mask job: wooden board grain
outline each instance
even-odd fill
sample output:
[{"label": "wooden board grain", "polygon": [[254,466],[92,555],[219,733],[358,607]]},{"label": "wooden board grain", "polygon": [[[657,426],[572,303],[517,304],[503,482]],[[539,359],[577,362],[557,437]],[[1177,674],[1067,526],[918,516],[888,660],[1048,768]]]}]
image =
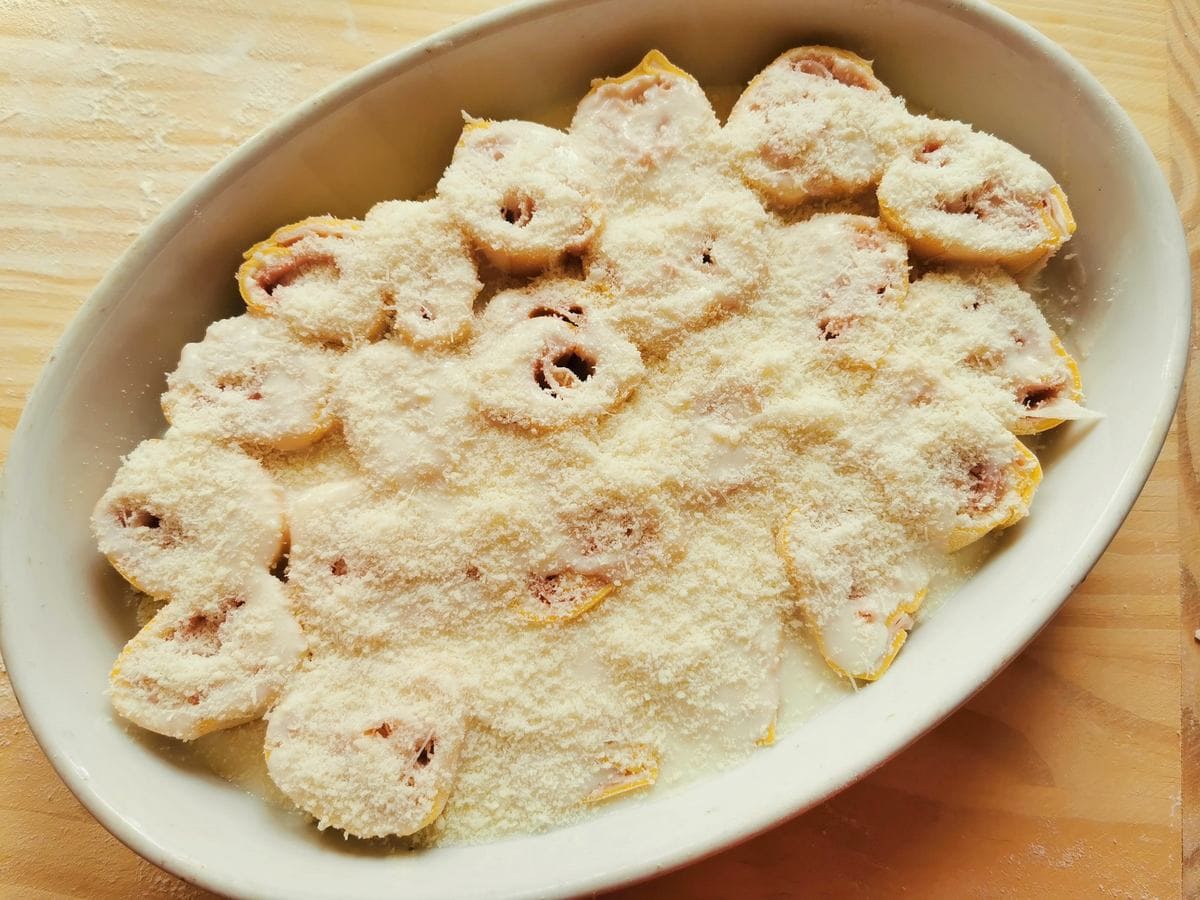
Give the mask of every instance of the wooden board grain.
[{"label": "wooden board grain", "polygon": [[[1199,896],[1200,739],[1195,692],[1200,663],[1192,632],[1200,623],[1197,505],[1200,500],[1200,387],[1192,370],[1178,444],[1173,434],[1135,511],[1097,567],[1030,650],[953,717],[878,772],[807,815],[701,863],[625,893],[630,896],[871,896],[906,892],[918,896],[1173,896],[1185,889],[1181,856],[1187,843],[1187,894]],[[486,0],[431,3],[133,0],[69,4],[52,0],[0,3],[0,454],[5,453],[26,394],[60,332],[94,284],[157,211],[249,134],[333,79],[417,38],[499,4]],[[1171,177],[1197,248],[1197,28],[1196,2],[1029,1],[1002,4],[1067,48],[1104,82],[1135,119]],[[0,897],[196,897],[205,895],[140,860],[110,837],[68,793],[39,752],[0,673]],[[1186,723],[1183,767],[1180,750],[1181,709]]]},{"label": "wooden board grain", "polygon": [[1189,897],[1200,897],[1200,698],[1196,687],[1200,684],[1200,372],[1195,353],[1200,324],[1196,321],[1197,297],[1200,292],[1200,79],[1200,0],[1190,0],[1171,5],[1169,24],[1169,119],[1171,152],[1168,172],[1185,226],[1193,275],[1193,355],[1177,417],[1180,451],[1180,498],[1179,509],[1181,560],[1180,625],[1181,659],[1181,743],[1183,894]]}]

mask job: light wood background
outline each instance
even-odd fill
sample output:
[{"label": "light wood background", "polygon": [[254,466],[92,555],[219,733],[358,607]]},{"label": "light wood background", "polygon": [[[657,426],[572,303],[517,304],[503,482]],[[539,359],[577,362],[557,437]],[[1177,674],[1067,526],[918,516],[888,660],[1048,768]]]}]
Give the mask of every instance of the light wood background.
[{"label": "light wood background", "polygon": [[[1199,626],[1200,388],[1193,370],[1177,427],[1132,515],[1100,563],[1037,642],[967,706],[883,769],[816,810],[736,849],[628,892],[628,896],[750,897],[827,896],[1200,896],[1200,750],[1196,694],[1200,654],[1191,634]],[[499,4],[493,0],[306,2],[294,0],[0,0],[0,455],[6,451],[26,395],[58,335],[97,281],[156,212],[238,143],[282,111],[343,74],[419,37]],[[1134,118],[1170,176],[1186,218],[1194,262],[1200,238],[1197,160],[1200,14],[1194,2],[1051,0],[1002,4],[1067,48],[1112,91]],[[207,896],[141,860],[110,837],[65,789],[35,746],[0,668],[0,896],[112,898],[130,896],[185,898]]]}]

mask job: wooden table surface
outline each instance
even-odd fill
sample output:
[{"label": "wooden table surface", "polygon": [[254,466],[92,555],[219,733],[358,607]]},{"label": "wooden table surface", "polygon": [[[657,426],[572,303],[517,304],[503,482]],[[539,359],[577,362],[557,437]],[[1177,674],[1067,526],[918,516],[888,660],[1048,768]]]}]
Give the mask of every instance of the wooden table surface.
[{"label": "wooden table surface", "polygon": [[[917,896],[1200,896],[1200,762],[1196,700],[1200,653],[1191,635],[1200,625],[1197,450],[1200,446],[1200,385],[1193,370],[1175,429],[1138,504],[1103,559],[1032,648],[960,711],[881,770],[819,808],[744,845],[626,893],[630,896],[875,896],[904,892]],[[298,101],[346,73],[424,35],[498,5],[494,0],[305,2],[293,0],[0,0],[0,457],[5,453],[26,396],[54,342],[95,283],[157,212],[237,144]],[[1001,4],[1067,48],[1101,80],[1131,114],[1172,179],[1197,261],[1200,12],[1195,2],[1052,0]],[[0,897],[207,897],[143,861],[106,833],[63,787],[28,732],[0,666]]]}]

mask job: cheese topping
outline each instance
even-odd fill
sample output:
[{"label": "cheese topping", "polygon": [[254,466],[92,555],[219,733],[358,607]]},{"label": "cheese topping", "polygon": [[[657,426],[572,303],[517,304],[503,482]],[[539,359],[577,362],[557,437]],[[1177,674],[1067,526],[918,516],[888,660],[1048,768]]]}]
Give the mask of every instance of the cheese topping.
[{"label": "cheese topping", "polygon": [[249,315],[219,322],[184,352],[163,401],[173,429],[132,452],[94,512],[97,542],[121,573],[161,602],[113,667],[113,707],[134,724],[185,740],[267,716],[266,730],[241,729],[228,746],[265,742],[257,779],[325,827],[356,837],[404,837],[409,845],[479,840],[566,824],[609,802],[634,802],[755,753],[846,685],[884,677],[927,604],[966,563],[953,552],[1027,516],[1042,469],[1018,437],[1085,415],[1079,369],[1030,296],[1007,272],[1039,266],[1075,227],[1064,196],[1047,172],[1015,148],[963,125],[911,116],[860,56],[830,47],[801,47],[782,55],[749,85],[723,128],[697,82],[654,52],[629,75],[595,82],[566,132],[529,122],[470,119],[432,200],[381,202],[360,221],[318,217],[282,228],[247,253],[239,278]]}]

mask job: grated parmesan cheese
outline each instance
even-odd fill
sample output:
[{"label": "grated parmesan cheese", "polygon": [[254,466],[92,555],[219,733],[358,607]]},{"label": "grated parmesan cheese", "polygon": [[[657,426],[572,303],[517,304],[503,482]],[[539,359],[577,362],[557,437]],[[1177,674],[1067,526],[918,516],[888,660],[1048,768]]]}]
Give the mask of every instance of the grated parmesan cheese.
[{"label": "grated parmesan cheese", "polygon": [[[882,676],[933,595],[944,594],[983,551],[950,552],[1026,515],[1041,468],[1015,435],[1059,423],[1082,401],[1074,365],[1030,296],[999,268],[926,269],[910,286],[909,257],[920,216],[897,219],[931,189],[959,191],[981,157],[1021,195],[1053,185],[1024,154],[964,126],[911,116],[859,56],[814,46],[786,52],[745,89],[724,129],[696,81],[653,52],[628,76],[596,82],[565,132],[528,122],[468,120],[433,200],[381,202],[360,222],[319,217],[283,228],[250,251],[238,279],[251,315],[214,324],[203,342],[187,347],[163,403],[178,427],[133,453],[96,509],[97,539],[119,568],[154,596],[119,669],[136,661],[138,684],[113,691],[116,708],[137,723],[190,741],[214,727],[196,751],[222,773],[349,836],[395,838],[389,849],[481,840],[565,825],[605,803],[663,791],[739,761],[854,685]],[[914,153],[937,154],[943,146],[971,150],[922,172],[919,190],[902,173]],[[236,704],[221,698],[241,666],[255,689]],[[212,696],[223,712],[200,723],[187,711]],[[148,523],[179,525],[165,544]],[[984,246],[987,235],[972,225],[963,239]],[[287,557],[268,579],[287,532]],[[232,726],[266,713],[267,725]]]}]

